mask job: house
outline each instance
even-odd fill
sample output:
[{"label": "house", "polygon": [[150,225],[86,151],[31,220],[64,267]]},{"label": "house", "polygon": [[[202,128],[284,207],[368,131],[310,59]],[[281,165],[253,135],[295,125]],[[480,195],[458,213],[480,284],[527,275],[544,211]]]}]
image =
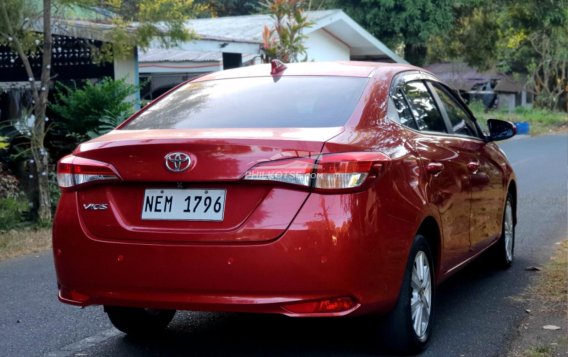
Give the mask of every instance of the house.
[{"label": "house", "polygon": [[[182,43],[177,48],[165,49],[156,46],[138,54],[141,79],[150,83],[142,96],[151,99],[178,83],[205,73],[259,62],[262,51],[262,33],[264,26],[273,26],[274,18],[267,14],[187,20],[186,27],[199,35],[199,40]],[[307,52],[307,59],[313,61],[358,60],[406,63],[406,61],[369,33],[341,10],[306,11],[307,19],[314,24],[303,31],[307,38],[304,42]]]},{"label": "house", "polygon": [[[112,62],[98,63],[92,58],[92,51],[101,47],[108,38],[108,33],[113,27],[108,14],[102,13],[97,9],[73,6],[64,8],[64,13],[56,13],[53,20],[52,33],[53,49],[51,69],[51,75],[54,80],[61,81],[83,80],[88,79],[95,80],[105,77],[112,77],[116,79],[124,79],[128,83],[137,85],[139,80],[137,55],[136,51],[122,59],[115,58]],[[23,109],[31,106],[31,93],[28,76],[18,55],[8,46],[0,45],[0,121],[20,119],[23,114]],[[40,78],[42,62],[41,56],[30,56],[29,60],[36,79]],[[38,33],[42,31],[42,24],[40,20],[32,26]]]},{"label": "house", "polygon": [[533,97],[531,93],[526,90],[523,83],[509,75],[493,70],[482,72],[476,70],[463,63],[437,63],[424,67],[429,71],[461,93],[462,97],[467,101],[478,100],[482,101],[487,108],[496,107],[510,111],[519,106],[527,106],[531,105]]}]

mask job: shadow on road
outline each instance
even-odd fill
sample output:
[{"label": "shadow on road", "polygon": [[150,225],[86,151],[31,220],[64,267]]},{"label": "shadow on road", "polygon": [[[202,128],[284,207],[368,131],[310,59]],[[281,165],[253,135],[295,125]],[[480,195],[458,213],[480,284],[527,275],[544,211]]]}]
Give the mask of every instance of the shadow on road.
[{"label": "shadow on road", "polygon": [[[166,333],[151,339],[140,340],[121,335],[112,342],[112,353],[119,351],[121,355],[151,356],[156,355],[181,356],[227,356],[296,356],[300,355],[319,356],[368,356],[375,355],[370,341],[372,337],[361,318],[341,319],[295,319],[282,316],[224,313],[201,313],[179,312]],[[487,299],[488,294],[497,299],[503,299],[505,289],[496,289],[496,292],[486,290],[487,286],[502,286],[503,283],[516,285],[519,281],[513,281],[512,270],[523,270],[518,266],[524,266],[525,262],[517,260],[515,268],[505,272],[493,268],[487,258],[483,257],[444,283],[438,290],[437,324],[431,345],[424,355],[439,355],[444,345],[453,342],[437,336],[436,330],[457,330],[464,329],[464,333],[468,333],[471,326],[464,326],[464,321],[455,318],[454,312],[470,308],[481,299]],[[495,280],[502,281],[495,285]]]}]

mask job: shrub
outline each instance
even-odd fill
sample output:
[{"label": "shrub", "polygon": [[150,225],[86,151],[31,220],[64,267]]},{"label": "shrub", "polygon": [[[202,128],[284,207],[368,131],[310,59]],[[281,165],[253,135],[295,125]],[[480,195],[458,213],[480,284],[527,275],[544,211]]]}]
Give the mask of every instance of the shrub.
[{"label": "shrub", "polygon": [[0,231],[7,231],[12,229],[21,227],[25,219],[25,213],[30,208],[26,200],[20,197],[15,198],[0,198]]},{"label": "shrub", "polygon": [[9,146],[8,138],[0,136],[0,150],[2,150],[8,148]]},{"label": "shrub", "polygon": [[134,104],[129,98],[139,90],[136,86],[128,84],[123,80],[114,80],[110,78],[105,78],[97,83],[87,81],[81,87],[75,86],[67,86],[57,82],[54,103],[49,105],[55,116],[52,126],[46,138],[48,147],[52,156],[56,160],[69,153],[80,143],[109,130],[108,118],[113,118],[115,122],[124,120],[134,112]]},{"label": "shrub", "polygon": [[64,128],[66,131],[77,135],[79,140],[88,138],[87,133],[94,131],[102,124],[101,119],[104,117],[119,117],[124,118],[134,112],[134,107],[132,102],[128,98],[136,93],[138,87],[126,83],[124,79],[118,80],[114,80],[110,78],[104,78],[101,82],[95,83],[88,81],[80,88],[67,86],[60,83],[56,84],[57,93],[55,94],[56,104],[51,104],[50,108],[58,115],[57,124],[59,128]]},{"label": "shrub", "polygon": [[531,126],[531,133],[536,134],[555,131],[564,128],[568,127],[568,114],[564,112],[552,111],[544,109],[525,107],[517,107],[514,111],[510,112],[506,110],[499,110],[485,111],[483,105],[479,102],[470,102],[469,107],[477,118],[483,129],[486,125],[486,120],[492,118],[511,121],[514,122],[528,122]]},{"label": "shrub", "polygon": [[17,198],[20,194],[19,186],[19,182],[16,177],[7,172],[3,165],[0,162],[0,199]]},{"label": "shrub", "polygon": [[19,183],[16,177],[7,172],[0,163],[0,231],[10,230],[21,225],[24,220],[24,213],[29,209],[29,205],[20,192],[19,187]]}]

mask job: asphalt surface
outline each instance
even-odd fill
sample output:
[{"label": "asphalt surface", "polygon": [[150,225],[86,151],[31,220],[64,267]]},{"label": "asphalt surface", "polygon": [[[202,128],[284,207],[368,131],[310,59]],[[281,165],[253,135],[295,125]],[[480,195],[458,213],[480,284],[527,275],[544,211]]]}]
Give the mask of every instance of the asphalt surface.
[{"label": "asphalt surface", "polygon": [[[164,335],[148,340],[134,340],[114,330],[100,307],[81,309],[59,303],[56,298],[57,293],[51,254],[44,254],[0,262],[0,356],[149,356],[160,355],[177,356],[368,356],[372,355],[365,331],[357,319],[294,319],[278,316],[260,316],[241,314],[198,313],[179,312]],[[439,289],[436,322],[431,343],[424,356],[502,356],[506,350],[524,313],[523,307],[510,298],[521,293],[536,273],[524,270],[527,266],[542,265],[554,249],[554,243],[567,238],[568,152],[568,136],[545,136],[543,137],[514,139],[502,144],[518,176],[519,202],[515,265],[505,272],[492,269],[483,258],[443,284]]]}]

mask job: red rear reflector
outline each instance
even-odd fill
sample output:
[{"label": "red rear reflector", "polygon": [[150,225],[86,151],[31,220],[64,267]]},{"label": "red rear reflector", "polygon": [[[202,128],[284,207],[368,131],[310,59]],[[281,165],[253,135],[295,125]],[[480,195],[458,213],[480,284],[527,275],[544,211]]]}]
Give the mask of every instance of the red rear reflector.
[{"label": "red rear reflector", "polygon": [[59,289],[59,294],[62,299],[66,300],[79,305],[87,302],[90,298],[90,296],[86,295],[75,290],[71,289],[63,288],[63,287]]},{"label": "red rear reflector", "polygon": [[305,302],[290,304],[283,306],[284,309],[290,312],[300,314],[329,313],[349,311],[357,305],[355,301],[350,297],[341,297],[339,298],[327,299],[315,301]]},{"label": "red rear reflector", "polygon": [[69,188],[88,183],[97,181],[110,180],[119,180],[119,177],[111,165],[103,162],[84,158],[72,155],[67,155],[58,162],[57,171],[57,177],[58,185],[62,188]]},{"label": "red rear reflector", "polygon": [[390,158],[382,153],[366,152],[349,152],[351,153],[325,154],[316,159],[315,157],[305,158],[296,158],[260,163],[247,172],[244,179],[249,180],[281,182],[307,187],[312,187],[319,191],[330,192],[340,190],[350,190],[359,188],[369,179],[379,176]]}]

